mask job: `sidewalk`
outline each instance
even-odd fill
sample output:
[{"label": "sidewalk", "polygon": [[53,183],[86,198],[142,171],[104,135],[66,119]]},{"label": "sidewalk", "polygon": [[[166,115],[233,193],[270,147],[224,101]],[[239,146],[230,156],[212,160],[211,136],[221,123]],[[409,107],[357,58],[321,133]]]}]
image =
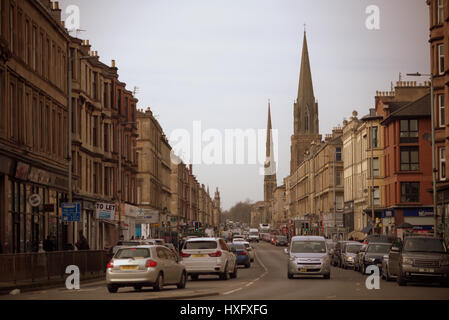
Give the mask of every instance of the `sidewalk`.
[{"label": "sidewalk", "polygon": [[[22,292],[27,292],[48,289],[61,287],[65,287],[65,282],[68,275],[64,276],[64,278],[58,277],[51,279],[45,279],[33,281],[17,281],[17,283],[11,282],[0,282],[0,296],[9,294],[13,289],[18,289]],[[89,284],[94,282],[103,281],[105,280],[105,275],[92,275],[90,276],[81,276],[80,281],[84,284]]]}]

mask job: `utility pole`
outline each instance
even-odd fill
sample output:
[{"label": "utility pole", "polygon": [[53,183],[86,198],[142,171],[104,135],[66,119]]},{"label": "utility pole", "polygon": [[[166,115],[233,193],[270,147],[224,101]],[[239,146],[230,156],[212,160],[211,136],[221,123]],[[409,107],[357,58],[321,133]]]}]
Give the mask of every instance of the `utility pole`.
[{"label": "utility pole", "polygon": [[[72,99],[71,95],[72,91],[72,62],[71,49],[69,44],[68,46],[68,79],[67,78],[68,86],[67,84],[68,90],[67,94],[68,98],[68,134],[67,149],[68,171],[68,202],[72,203],[73,198],[72,191],[72,144],[71,146],[72,140]],[[72,238],[72,243],[75,244],[76,242],[76,237],[75,222],[72,222],[73,231]]]},{"label": "utility pole", "polygon": [[374,162],[373,152],[374,142],[373,144],[374,136],[374,128],[371,124],[370,129],[371,132],[370,136],[371,153],[371,178],[372,182],[371,195],[372,218],[372,234],[374,234],[375,223],[374,212],[374,170],[373,166]]},{"label": "utility pole", "polygon": [[121,218],[121,202],[122,188],[121,167],[122,154],[121,139],[122,141],[121,134],[121,124],[119,120],[118,122],[118,172],[118,186],[117,191],[119,198],[118,208],[119,216],[119,239],[122,235]]}]

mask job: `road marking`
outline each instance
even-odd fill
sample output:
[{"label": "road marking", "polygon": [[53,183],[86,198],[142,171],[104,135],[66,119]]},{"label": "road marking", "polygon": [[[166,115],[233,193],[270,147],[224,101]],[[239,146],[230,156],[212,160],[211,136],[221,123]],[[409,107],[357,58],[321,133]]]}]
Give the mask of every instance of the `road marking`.
[{"label": "road marking", "polygon": [[233,293],[241,290],[244,288],[240,288],[236,289],[222,294],[225,295],[232,294]]}]

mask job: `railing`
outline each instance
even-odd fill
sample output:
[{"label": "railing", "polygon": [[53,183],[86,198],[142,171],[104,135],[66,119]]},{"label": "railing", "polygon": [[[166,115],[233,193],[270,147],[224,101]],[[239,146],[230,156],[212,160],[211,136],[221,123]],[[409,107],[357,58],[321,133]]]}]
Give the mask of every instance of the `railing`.
[{"label": "railing", "polygon": [[34,281],[41,280],[48,280],[52,279],[63,278],[67,275],[65,272],[67,266],[74,265],[78,267],[80,272],[80,276],[84,276],[96,274],[101,275],[105,274],[107,261],[106,251],[93,251],[63,251],[40,253],[4,254],[0,254],[0,282]]}]

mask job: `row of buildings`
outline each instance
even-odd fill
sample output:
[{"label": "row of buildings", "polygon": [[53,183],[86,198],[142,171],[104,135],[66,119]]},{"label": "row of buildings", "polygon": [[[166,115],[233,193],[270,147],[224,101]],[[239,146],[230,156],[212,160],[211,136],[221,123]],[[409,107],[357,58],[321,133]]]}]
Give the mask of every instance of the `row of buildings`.
[{"label": "row of buildings", "polygon": [[[314,96],[306,36],[304,38],[298,96],[294,108],[294,132],[292,138],[290,175],[284,179],[282,187],[270,184],[270,176],[266,177],[264,201],[253,205],[252,224],[256,225],[261,221],[271,224],[275,229],[296,234],[307,232],[340,238],[362,238],[370,233],[402,235],[404,228],[421,233],[433,233],[436,225],[438,233],[448,238],[449,198],[448,169],[446,164],[449,160],[449,117],[445,107],[448,103],[449,68],[445,58],[449,51],[449,3],[441,0],[429,0],[430,16],[431,81],[418,82],[400,80],[387,92],[377,92],[374,98],[374,108],[366,109],[366,114],[359,118],[357,111],[323,138],[318,129],[318,105]],[[432,126],[435,130],[435,175],[437,210],[435,217],[433,198]],[[432,108],[431,89],[433,84],[433,124],[431,114]]]},{"label": "row of buildings", "polygon": [[[170,159],[171,148],[161,127],[150,110],[138,110],[136,97],[120,79],[114,59],[109,66],[102,62],[96,51],[92,51],[89,41],[72,37],[65,28],[58,3],[47,0],[2,0],[0,9],[0,252],[13,253],[36,251],[47,236],[53,238],[57,249],[68,249],[78,241],[81,233],[87,238],[91,249],[100,249],[115,244],[119,237],[146,236],[172,237],[197,221],[208,227],[217,227],[221,200],[217,189],[212,199],[208,188],[198,182],[191,167],[183,163],[173,163]],[[80,203],[81,209],[79,222],[63,221],[62,204],[70,201]],[[110,215],[99,215],[97,206],[110,208]],[[139,216],[153,219],[142,221],[151,223],[137,224]]]}]

